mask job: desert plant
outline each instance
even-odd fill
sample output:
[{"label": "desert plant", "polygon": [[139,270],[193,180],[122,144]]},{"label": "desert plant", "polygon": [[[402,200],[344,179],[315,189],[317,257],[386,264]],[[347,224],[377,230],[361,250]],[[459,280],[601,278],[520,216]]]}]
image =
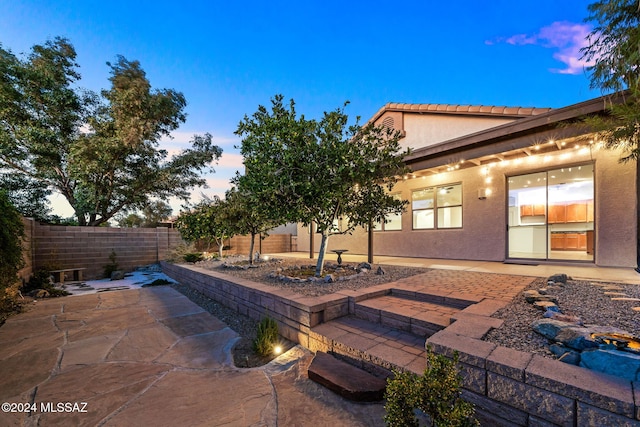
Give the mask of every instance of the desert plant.
[{"label": "desert plant", "polygon": [[264,317],[258,326],[256,338],[253,343],[253,348],[256,353],[261,356],[266,356],[272,353],[277,342],[278,338],[278,327],[277,322],[273,319],[268,317]]},{"label": "desert plant", "polygon": [[104,268],[104,274],[105,278],[110,278],[113,272],[118,270],[119,265],[118,264],[116,260],[116,255],[117,257],[115,250],[112,249],[112,250],[108,258],[110,260],[109,264],[105,265]]},{"label": "desert plant", "polygon": [[386,414],[384,419],[388,426],[419,426],[416,413],[421,411],[428,416],[433,427],[451,427],[474,426],[479,425],[474,416],[474,406],[461,399],[461,393],[462,379],[456,367],[459,355],[455,352],[453,360],[441,355],[435,354],[431,348],[427,347],[426,357],[427,366],[422,376],[407,372],[394,371],[394,378],[389,380],[385,394],[386,402],[385,406]]},{"label": "desert plant", "polygon": [[51,297],[55,297],[69,295],[70,293],[64,290],[55,287],[51,279],[51,274],[49,270],[44,268],[40,268],[34,272],[28,282],[23,287],[23,291],[32,295],[36,295],[33,292],[42,290],[46,291],[46,296]]},{"label": "desert plant", "polygon": [[203,255],[200,253],[186,253],[188,254],[184,254],[183,258],[185,262],[194,263],[201,261],[203,259]]}]

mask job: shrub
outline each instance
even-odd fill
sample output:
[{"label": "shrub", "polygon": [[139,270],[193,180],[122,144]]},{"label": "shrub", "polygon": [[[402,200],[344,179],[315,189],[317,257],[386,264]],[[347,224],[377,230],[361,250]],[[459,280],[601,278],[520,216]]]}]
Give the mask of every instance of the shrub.
[{"label": "shrub", "polygon": [[203,257],[201,253],[188,253],[183,256],[184,261],[191,263],[200,262],[203,258]]},{"label": "shrub", "polygon": [[113,272],[118,270],[119,265],[118,264],[116,260],[116,255],[115,250],[112,249],[112,250],[109,256],[110,263],[104,266],[104,274],[105,278],[110,278]]},{"label": "shrub", "polygon": [[385,408],[387,413],[384,418],[387,425],[392,426],[419,426],[416,412],[421,411],[430,418],[432,426],[441,427],[475,426],[479,424],[474,417],[474,406],[461,399],[461,390],[462,380],[456,367],[458,360],[458,353],[454,354],[453,360],[441,355],[435,354],[429,346],[426,353],[427,367],[422,376],[407,372],[400,372],[394,371],[394,378],[389,380],[385,394],[386,401]]},{"label": "shrub", "polygon": [[17,276],[19,269],[23,267],[24,263],[22,255],[22,240],[24,236],[24,228],[20,214],[10,202],[9,199],[4,191],[0,191],[0,301],[0,325],[8,314],[19,309],[19,305],[17,301],[19,294],[19,280]]},{"label": "shrub", "polygon": [[266,356],[272,353],[278,339],[278,326],[276,320],[266,317],[258,324],[257,336],[253,343],[253,348],[256,353],[261,356]]},{"label": "shrub", "polygon": [[51,280],[51,274],[49,270],[45,269],[38,269],[33,274],[29,281],[24,285],[23,290],[33,295],[34,291],[39,290],[44,290],[47,292],[46,296],[55,297],[69,295],[70,293],[62,289],[55,288],[55,287]]}]

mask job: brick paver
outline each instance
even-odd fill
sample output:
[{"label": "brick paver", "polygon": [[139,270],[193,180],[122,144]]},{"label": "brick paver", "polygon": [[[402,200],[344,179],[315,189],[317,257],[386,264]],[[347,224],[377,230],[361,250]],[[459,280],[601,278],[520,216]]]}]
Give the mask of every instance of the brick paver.
[{"label": "brick paver", "polygon": [[369,360],[387,367],[396,367],[421,374],[425,367],[425,339],[436,331],[450,325],[453,317],[464,312],[466,306],[471,314],[479,310],[475,307],[489,307],[492,312],[508,303],[536,278],[532,277],[451,270],[432,270],[422,274],[410,277],[388,284],[391,295],[376,296],[356,302],[354,316],[343,317],[314,327],[313,332],[323,336],[335,347],[329,350]]}]

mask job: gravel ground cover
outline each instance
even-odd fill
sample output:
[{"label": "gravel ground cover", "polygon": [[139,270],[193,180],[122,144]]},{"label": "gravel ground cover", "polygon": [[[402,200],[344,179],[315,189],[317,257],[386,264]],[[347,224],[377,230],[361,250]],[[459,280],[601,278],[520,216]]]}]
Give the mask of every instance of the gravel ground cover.
[{"label": "gravel ground cover", "polygon": [[[557,297],[560,310],[565,314],[577,316],[587,325],[613,326],[622,329],[635,336],[640,336],[640,312],[633,311],[633,307],[640,305],[639,301],[616,301],[604,292],[611,292],[610,288],[617,288],[614,292],[623,294],[631,298],[640,298],[640,285],[632,285],[616,283],[594,282],[568,280],[566,285],[548,287],[546,278],[540,278],[533,282],[527,289],[536,289],[547,288],[549,294]],[[511,303],[492,316],[504,320],[503,326],[488,333],[484,340],[503,346],[548,357],[555,358],[548,349],[549,343],[547,339],[536,333],[531,328],[531,323],[542,318],[544,313],[525,301],[523,295],[518,295]]]}]

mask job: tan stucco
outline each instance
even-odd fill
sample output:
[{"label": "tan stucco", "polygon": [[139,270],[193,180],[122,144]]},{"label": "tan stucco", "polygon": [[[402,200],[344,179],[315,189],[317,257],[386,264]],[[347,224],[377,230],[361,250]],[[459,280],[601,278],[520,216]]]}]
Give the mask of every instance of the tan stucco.
[{"label": "tan stucco", "polygon": [[402,149],[407,148],[415,149],[429,146],[461,136],[470,134],[493,127],[514,121],[515,119],[511,118],[481,117],[466,117],[450,115],[409,114],[405,114],[403,120],[406,137],[401,140]]},{"label": "tan stucco", "polygon": [[[596,237],[595,264],[601,266],[636,267],[637,205],[635,175],[636,163],[618,163],[620,153],[603,150],[567,150],[551,154],[526,157],[517,162],[496,163],[492,166],[478,166],[426,177],[402,180],[396,186],[393,193],[400,192],[405,200],[411,200],[411,190],[444,184],[462,183],[463,193],[463,227],[459,229],[437,230],[412,230],[412,215],[410,206],[402,216],[402,231],[386,231],[374,232],[374,254],[378,255],[496,261],[506,260],[507,238],[507,177],[575,164],[595,162],[595,231]],[[328,249],[347,249],[354,254],[367,254],[367,233],[361,229],[350,235],[330,237]],[[308,228],[298,227],[298,250],[307,251],[309,247]],[[484,200],[478,198],[478,188],[489,188],[492,194]],[[320,236],[315,235],[315,250],[319,250]],[[486,183],[486,177],[491,177],[491,184]]]}]

